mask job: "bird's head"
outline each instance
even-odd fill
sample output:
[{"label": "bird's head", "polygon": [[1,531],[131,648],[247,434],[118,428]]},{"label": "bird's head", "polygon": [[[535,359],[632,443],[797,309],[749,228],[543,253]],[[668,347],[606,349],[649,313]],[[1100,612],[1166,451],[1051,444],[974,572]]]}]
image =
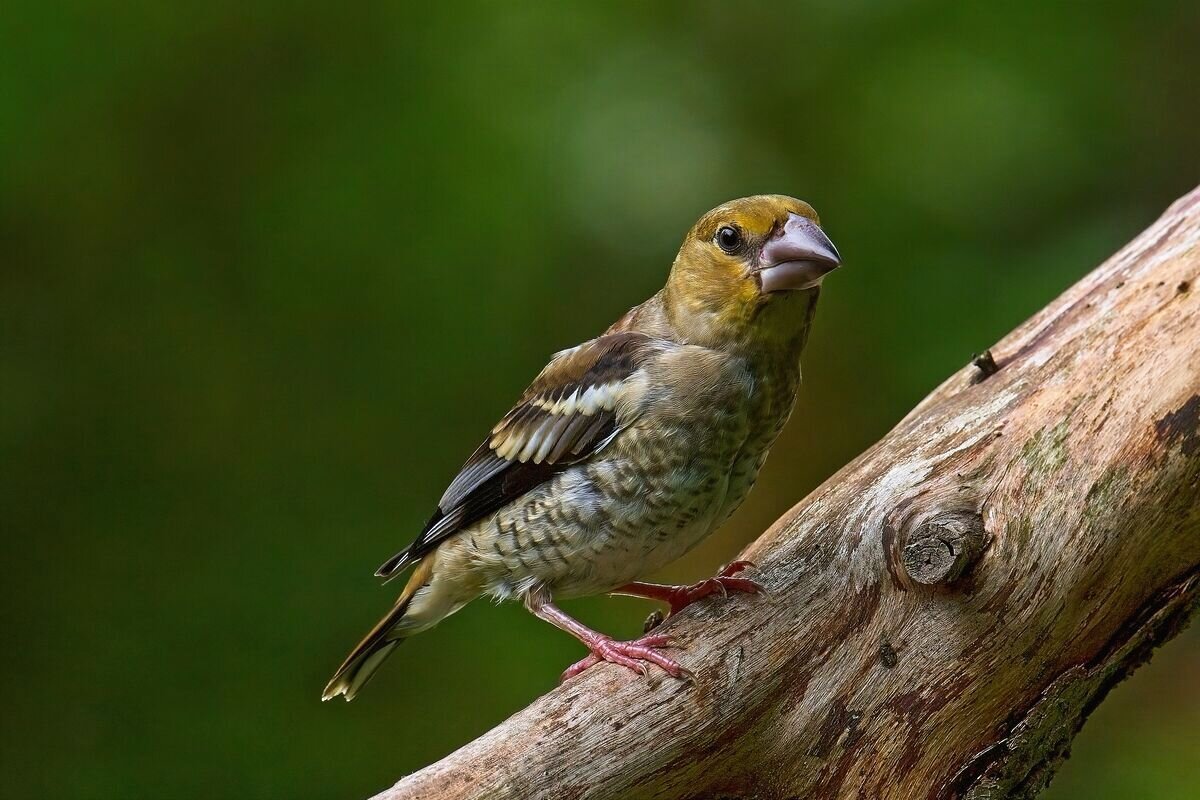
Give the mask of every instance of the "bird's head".
[{"label": "bird's head", "polygon": [[669,318],[687,340],[700,344],[714,344],[735,340],[785,338],[801,335],[809,320],[822,278],[841,264],[839,252],[821,230],[817,214],[807,203],[782,195],[762,195],[730,201],[704,214],[688,233],[675,260],[663,296]]}]

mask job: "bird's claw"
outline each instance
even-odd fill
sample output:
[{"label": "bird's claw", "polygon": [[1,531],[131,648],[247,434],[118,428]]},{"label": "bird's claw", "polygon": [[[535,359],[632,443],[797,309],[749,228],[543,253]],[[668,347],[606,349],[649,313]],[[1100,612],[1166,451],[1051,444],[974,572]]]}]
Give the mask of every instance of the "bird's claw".
[{"label": "bird's claw", "polygon": [[748,568],[754,568],[754,563],[746,560],[739,560],[726,565],[716,576],[689,586],[678,588],[668,599],[672,615],[698,600],[713,594],[718,594],[727,598],[730,591],[754,594],[763,593],[763,587],[755,581],[734,576]]},{"label": "bird's claw", "polygon": [[566,681],[598,663],[605,661],[623,666],[643,676],[648,674],[648,664],[655,664],[673,677],[682,678],[690,674],[676,661],[658,650],[675,646],[668,635],[649,635],[637,640],[625,642],[603,637],[589,644],[591,652],[587,657],[574,664],[562,673],[561,681]]},{"label": "bird's claw", "polygon": [[754,562],[747,560],[736,560],[728,564],[720,570],[717,577],[731,577],[749,568],[756,568],[757,566]]}]

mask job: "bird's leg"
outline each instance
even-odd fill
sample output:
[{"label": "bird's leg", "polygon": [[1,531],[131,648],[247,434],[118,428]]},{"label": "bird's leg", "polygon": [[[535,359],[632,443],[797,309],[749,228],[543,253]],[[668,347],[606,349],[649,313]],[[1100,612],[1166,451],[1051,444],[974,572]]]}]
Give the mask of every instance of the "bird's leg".
[{"label": "bird's leg", "polygon": [[548,593],[537,591],[526,594],[525,605],[531,613],[579,639],[590,650],[590,655],[570,667],[562,673],[561,680],[565,681],[602,661],[618,664],[645,676],[648,662],[655,664],[674,677],[684,677],[687,673],[681,665],[657,649],[671,646],[670,638],[664,635],[650,635],[634,641],[618,641],[591,629],[569,616],[551,603]]},{"label": "bird's leg", "polygon": [[621,594],[662,601],[670,604],[670,613],[675,614],[695,601],[713,594],[727,595],[729,591],[752,593],[759,593],[763,591],[761,586],[754,581],[734,576],[745,569],[755,565],[751,562],[742,560],[732,562],[721,570],[715,577],[687,586],[680,586],[638,582],[632,582],[613,590],[612,594]]}]

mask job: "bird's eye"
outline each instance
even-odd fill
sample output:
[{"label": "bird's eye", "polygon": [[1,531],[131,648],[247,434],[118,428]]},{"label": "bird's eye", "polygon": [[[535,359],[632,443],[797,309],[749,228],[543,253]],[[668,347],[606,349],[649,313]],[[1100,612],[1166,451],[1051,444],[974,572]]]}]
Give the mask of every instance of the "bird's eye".
[{"label": "bird's eye", "polygon": [[727,253],[732,253],[736,251],[742,242],[741,232],[736,228],[732,226],[724,226],[719,229],[716,236],[716,241],[719,247]]}]

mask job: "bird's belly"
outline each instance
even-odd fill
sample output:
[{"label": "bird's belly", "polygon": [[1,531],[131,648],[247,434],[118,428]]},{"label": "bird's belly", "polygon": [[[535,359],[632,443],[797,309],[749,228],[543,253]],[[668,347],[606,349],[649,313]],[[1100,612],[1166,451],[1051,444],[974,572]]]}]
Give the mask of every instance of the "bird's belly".
[{"label": "bird's belly", "polygon": [[711,480],[705,480],[699,488],[687,484],[670,493],[673,499],[656,506],[651,502],[645,514],[629,514],[612,528],[612,533],[603,540],[606,546],[598,551],[592,573],[580,586],[560,587],[559,592],[568,596],[575,594],[585,595],[608,591],[631,581],[643,578],[681,557],[715,530],[728,484],[728,472],[723,472]]},{"label": "bird's belly", "polygon": [[714,530],[725,505],[734,448],[711,447],[660,457],[653,463],[623,453],[571,468],[466,532],[454,548],[466,567],[480,577],[483,591],[501,599],[522,594],[535,587],[544,587],[559,598],[604,593],[654,571],[679,558]]}]

